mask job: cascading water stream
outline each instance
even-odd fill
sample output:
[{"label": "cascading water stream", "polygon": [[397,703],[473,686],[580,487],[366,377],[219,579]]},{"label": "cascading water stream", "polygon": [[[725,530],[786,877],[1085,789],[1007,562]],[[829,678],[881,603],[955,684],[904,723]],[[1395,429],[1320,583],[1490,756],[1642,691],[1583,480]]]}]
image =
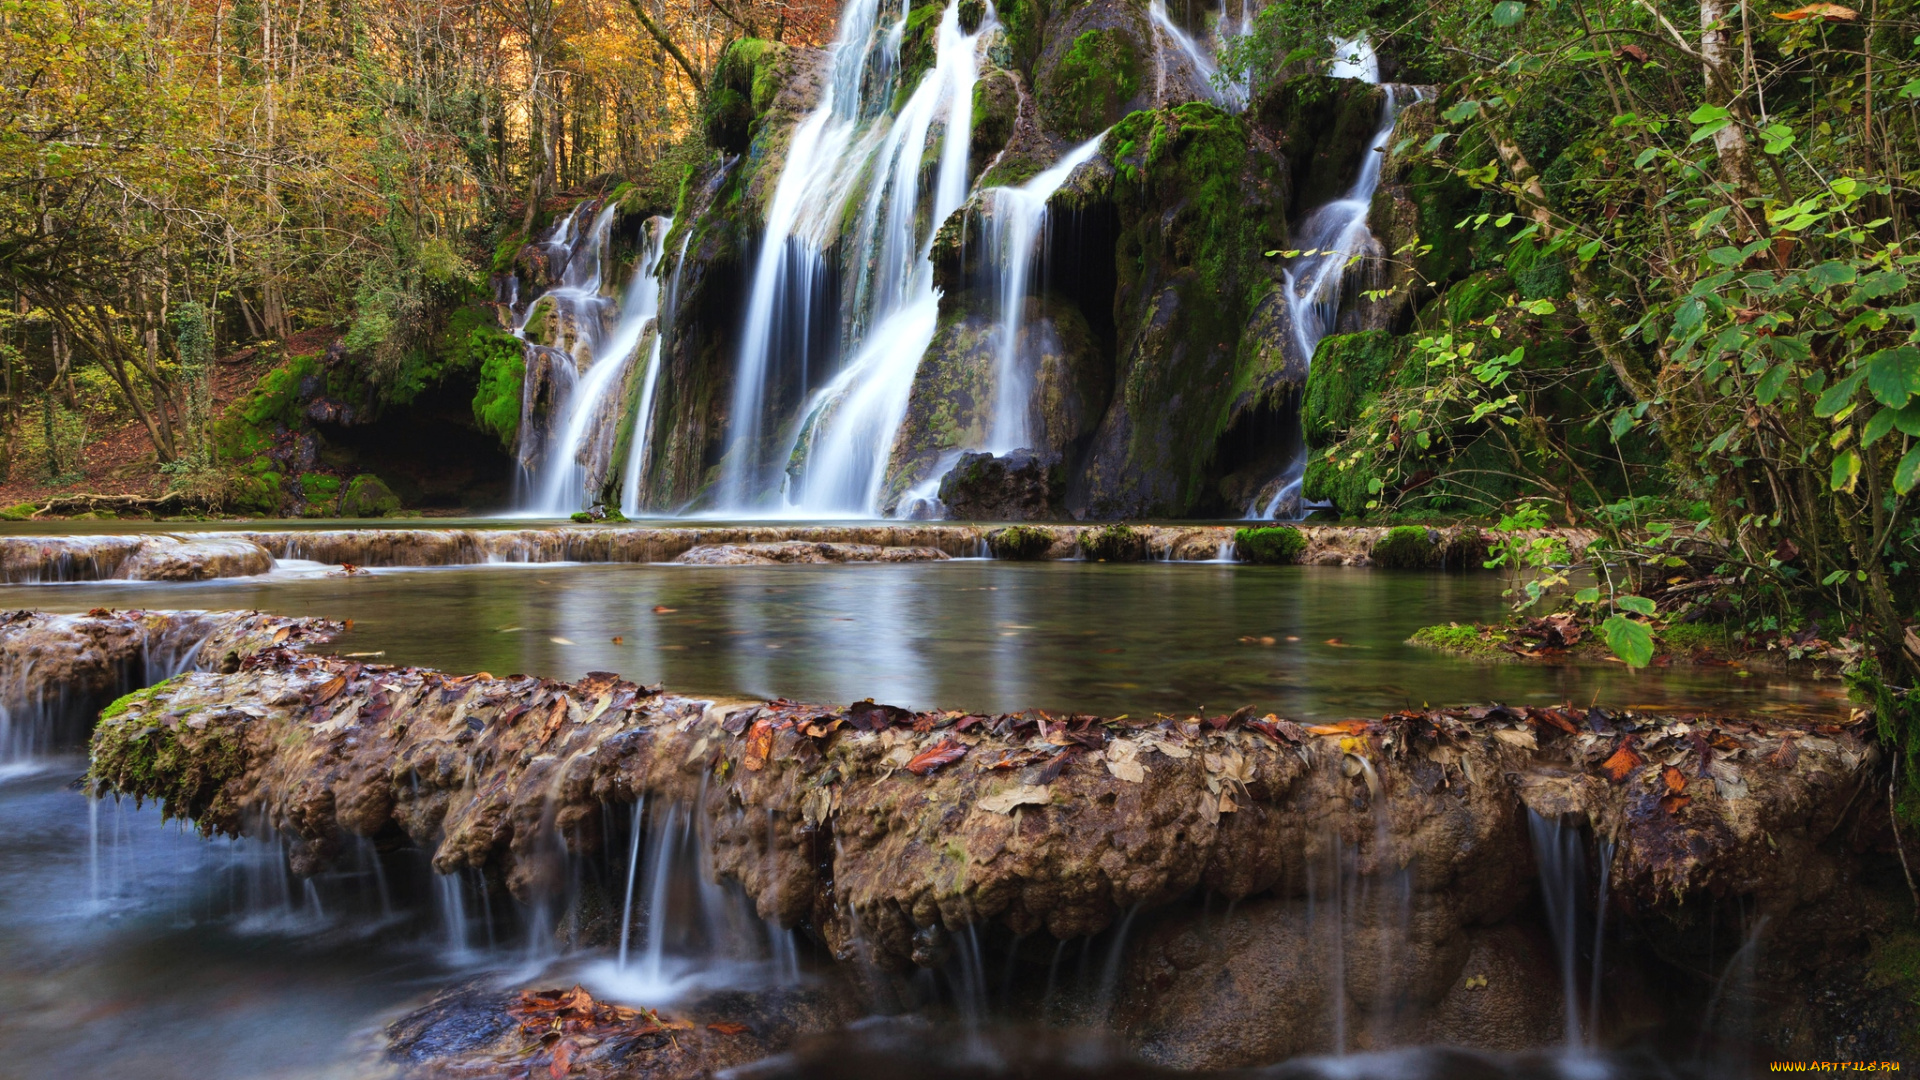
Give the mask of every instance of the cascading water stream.
[{"label": "cascading water stream", "polygon": [[1019,187],[994,187],[982,193],[988,208],[984,260],[996,274],[1000,312],[994,380],[994,408],[984,449],[997,455],[1034,444],[1030,410],[1034,375],[1019,353],[1024,320],[1029,279],[1035,265],[1043,261],[1042,239],[1049,201],[1078,168],[1097,153],[1105,137],[1104,132],[1067,153],[1058,162]]},{"label": "cascading water stream", "polygon": [[[1387,84],[1378,128],[1362,157],[1357,178],[1342,196],[1315,209],[1304,222],[1297,245],[1303,252],[1283,272],[1283,285],[1295,350],[1305,366],[1310,366],[1317,346],[1336,327],[1350,263],[1377,244],[1367,224],[1368,211],[1380,180],[1386,143],[1391,137],[1399,111],[1398,92],[1403,89]],[[1247,510],[1248,519],[1300,520],[1307,508],[1300,497],[1306,461],[1303,449],[1277,480],[1277,491],[1263,503],[1257,497]],[[1334,41],[1335,58],[1330,75],[1378,83],[1378,61],[1365,37],[1348,41]]]},{"label": "cascading water stream", "polygon": [[[633,431],[621,489],[621,510],[624,517],[638,517],[642,510],[641,494],[649,466],[655,421],[655,409],[666,331],[665,313],[672,311],[677,301],[688,248],[693,233],[689,230],[683,240],[670,278],[658,298],[655,331],[652,337],[633,420]],[[662,237],[671,227],[671,219],[662,219],[668,222],[661,230]]]},{"label": "cascading water stream", "polygon": [[[884,22],[882,0],[851,0],[842,17],[829,86],[815,109],[797,128],[771,203],[748,305],[734,387],[727,452],[712,505],[728,512],[768,510],[778,494],[788,513],[872,516],[918,364],[935,331],[938,303],[929,257],[934,231],[966,198],[968,141],[979,37],[996,24],[990,11],[971,35],[960,30],[957,5],[948,5],[936,27],[936,61],[895,116],[887,117],[906,12]],[[816,367],[812,355],[817,286],[825,277],[825,258],[849,198],[861,197],[843,264],[856,270],[840,320],[843,362],[823,386],[806,393]],[[805,402],[777,460],[767,454],[777,400],[773,384],[796,377]],[[921,174],[931,152],[936,167],[930,190],[922,190]]]},{"label": "cascading water stream", "polygon": [[[1239,20],[1230,24],[1224,4],[1215,23],[1214,49],[1210,52],[1170,18],[1164,0],[1153,0],[1149,6],[1149,16],[1157,37],[1172,45],[1193,69],[1196,78],[1207,95],[1215,104],[1234,112],[1242,111],[1249,102],[1249,89],[1244,81],[1221,78],[1216,57],[1232,38],[1243,36],[1251,29],[1252,7],[1242,2]],[[1164,84],[1165,66],[1161,61],[1162,84],[1157,95],[1163,99],[1167,96]]]},{"label": "cascading water stream", "polygon": [[[537,516],[564,516],[594,504],[621,417],[609,404],[609,396],[617,393],[646,329],[657,322],[661,296],[659,269],[663,241],[673,222],[664,216],[650,219],[643,230],[640,260],[623,298],[618,303],[615,325],[601,338],[611,300],[600,293],[614,208],[610,203],[599,212],[589,230],[572,238],[561,284],[528,306],[529,317],[538,303],[552,304],[548,317],[567,320],[571,346],[550,356],[555,390],[550,429],[544,447],[522,447],[522,460],[532,462],[532,496],[526,510]],[[656,335],[648,373],[657,372],[658,339]],[[567,235],[576,232],[571,215],[556,234]],[[523,423],[523,438],[538,438],[535,427]]]}]

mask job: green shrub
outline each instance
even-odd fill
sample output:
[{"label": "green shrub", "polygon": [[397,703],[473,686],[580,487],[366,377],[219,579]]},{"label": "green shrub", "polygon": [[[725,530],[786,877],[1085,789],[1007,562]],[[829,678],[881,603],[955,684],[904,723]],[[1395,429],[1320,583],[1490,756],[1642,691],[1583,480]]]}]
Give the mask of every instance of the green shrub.
[{"label": "green shrub", "polygon": [[990,551],[995,558],[1007,560],[1029,560],[1041,558],[1049,551],[1054,542],[1054,537],[1048,530],[1031,526],[1015,525],[989,531],[985,539]]},{"label": "green shrub", "polygon": [[1089,530],[1081,535],[1080,543],[1085,555],[1089,560],[1123,562],[1138,561],[1147,557],[1147,537],[1145,533],[1125,524],[1117,523]]},{"label": "green shrub", "polygon": [[1292,564],[1298,562],[1307,547],[1307,541],[1300,529],[1289,525],[1240,528],[1234,534],[1235,553],[1243,561],[1262,564]]},{"label": "green shrub", "polygon": [[1439,567],[1442,561],[1442,553],[1437,534],[1424,527],[1408,525],[1391,528],[1376,540],[1370,552],[1370,558],[1375,566],[1393,569],[1426,569]]}]

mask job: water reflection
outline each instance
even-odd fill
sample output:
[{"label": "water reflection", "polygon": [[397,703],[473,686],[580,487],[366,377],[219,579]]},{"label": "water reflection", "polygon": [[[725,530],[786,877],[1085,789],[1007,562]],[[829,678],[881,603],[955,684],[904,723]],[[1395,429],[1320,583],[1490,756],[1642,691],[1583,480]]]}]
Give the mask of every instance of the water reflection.
[{"label": "water reflection", "polygon": [[1723,668],[1658,669],[1637,673],[1603,663],[1556,667],[1464,663],[1403,643],[1421,624],[1494,619],[1501,612],[1500,581],[1491,575],[1393,573],[1329,567],[1267,568],[1218,564],[953,563],[905,565],[732,567],[542,565],[399,570],[347,577],[275,579],[164,586],[122,582],[0,587],[0,605],[75,611],[100,606],[236,607],[353,619],[355,627],[336,648],[456,671],[521,672],[567,678],[602,669],[690,693],[846,701],[870,697],[900,705],[1005,711],[1034,707],[1110,714],[1231,710],[1247,703],[1302,719],[1341,718],[1431,703],[1601,701],[1616,705],[1798,712],[1845,709],[1839,687]]}]

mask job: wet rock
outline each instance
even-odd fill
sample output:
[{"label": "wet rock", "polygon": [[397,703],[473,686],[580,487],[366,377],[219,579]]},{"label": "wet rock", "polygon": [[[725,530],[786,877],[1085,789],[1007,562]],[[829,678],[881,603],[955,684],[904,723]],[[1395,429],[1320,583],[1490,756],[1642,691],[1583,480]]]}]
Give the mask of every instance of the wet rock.
[{"label": "wet rock", "polygon": [[1063,516],[1064,477],[1059,456],[1020,449],[1000,457],[987,453],[965,453],[940,483],[939,498],[951,517],[963,520],[1011,521],[1041,520]]},{"label": "wet rock", "polygon": [[674,561],[687,564],[715,566],[728,565],[765,565],[786,563],[911,562],[946,560],[950,557],[944,552],[930,547],[884,547],[870,544],[812,543],[801,541],[788,541],[779,543],[704,545],[692,548]]},{"label": "wet rock", "polygon": [[857,1018],[856,997],[830,975],[810,977],[807,984],[706,993],[668,1008],[650,1009],[645,1002],[622,1003],[637,1015],[625,1017],[603,996],[597,1002],[603,1021],[559,1025],[570,1029],[562,1037],[540,1037],[549,1024],[529,1024],[522,994],[548,989],[544,986],[504,988],[489,980],[478,980],[442,993],[423,1006],[391,1023],[384,1031],[384,1062],[406,1080],[492,1077],[531,1066],[537,1076],[547,1074],[563,1042],[568,1063],[561,1073],[591,1080],[687,1080],[782,1052],[799,1038],[837,1028]]},{"label": "wet rock", "polygon": [[340,496],[339,513],[341,517],[356,518],[383,517],[396,512],[401,508],[401,500],[380,478],[371,474],[361,474],[351,479]]},{"label": "wet rock", "polygon": [[272,571],[274,558],[256,542],[240,537],[212,535],[182,537],[154,537],[146,539],[114,576],[131,580],[180,582],[262,574]]}]

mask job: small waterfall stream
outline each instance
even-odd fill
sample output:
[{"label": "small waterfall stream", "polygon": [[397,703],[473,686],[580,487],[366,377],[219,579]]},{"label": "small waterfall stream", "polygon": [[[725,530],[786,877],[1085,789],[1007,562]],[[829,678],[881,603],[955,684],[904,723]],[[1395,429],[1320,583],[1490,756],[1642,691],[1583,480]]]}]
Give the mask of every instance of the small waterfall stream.
[{"label": "small waterfall stream", "polygon": [[[527,326],[543,308],[546,320],[556,320],[556,347],[529,342],[530,360],[543,358],[551,387],[551,410],[544,428],[531,414],[539,381],[530,375],[524,399],[520,459],[529,472],[524,512],[536,516],[565,516],[596,503],[623,416],[618,408],[625,377],[646,331],[657,324],[662,292],[659,274],[663,240],[673,224],[670,218],[652,217],[643,228],[640,259],[623,296],[617,302],[603,292],[615,206],[610,203],[599,210],[588,227],[580,227],[580,208],[561,222],[546,245],[550,259],[562,266],[559,284],[530,303],[516,334],[525,338]],[[657,333],[650,350],[642,421],[650,414],[651,394],[658,370],[660,345]],[[643,431],[636,431],[635,449],[644,444]],[[637,477],[631,477],[626,490],[637,488]]]},{"label": "small waterfall stream", "polygon": [[[1164,0],[1153,0],[1149,6],[1149,16],[1156,35],[1164,44],[1171,44],[1191,67],[1200,86],[1214,103],[1229,111],[1238,112],[1246,108],[1251,91],[1244,79],[1226,79],[1220,75],[1218,57],[1231,40],[1245,35],[1251,28],[1254,10],[1250,3],[1242,2],[1237,18],[1230,20],[1224,4],[1215,20],[1212,49],[1205,48],[1169,16]],[[1164,59],[1160,66],[1159,96],[1164,100],[1167,96]]]},{"label": "small waterfall stream", "polygon": [[1024,326],[1029,279],[1036,265],[1045,261],[1043,240],[1048,202],[1080,166],[1097,154],[1105,137],[1104,132],[1068,152],[1057,163],[1018,187],[993,187],[982,193],[988,209],[983,260],[996,279],[1000,313],[994,376],[994,406],[985,449],[996,455],[1035,445],[1031,417],[1033,374],[1030,360],[1021,356],[1020,343]]},{"label": "small waterfall stream", "polygon": [[[1352,262],[1379,246],[1368,226],[1368,212],[1381,175],[1385,147],[1392,134],[1399,111],[1399,94],[1407,88],[1386,85],[1379,126],[1361,160],[1359,174],[1346,193],[1309,213],[1294,244],[1302,251],[1283,272],[1287,308],[1297,354],[1308,367],[1320,341],[1335,330]],[[1304,447],[1276,480],[1262,489],[1277,488],[1264,502],[1257,495],[1245,514],[1251,520],[1301,520],[1309,508],[1302,502],[1302,484],[1306,461]],[[1336,41],[1330,76],[1379,83],[1378,59],[1365,37],[1347,41]]]}]

